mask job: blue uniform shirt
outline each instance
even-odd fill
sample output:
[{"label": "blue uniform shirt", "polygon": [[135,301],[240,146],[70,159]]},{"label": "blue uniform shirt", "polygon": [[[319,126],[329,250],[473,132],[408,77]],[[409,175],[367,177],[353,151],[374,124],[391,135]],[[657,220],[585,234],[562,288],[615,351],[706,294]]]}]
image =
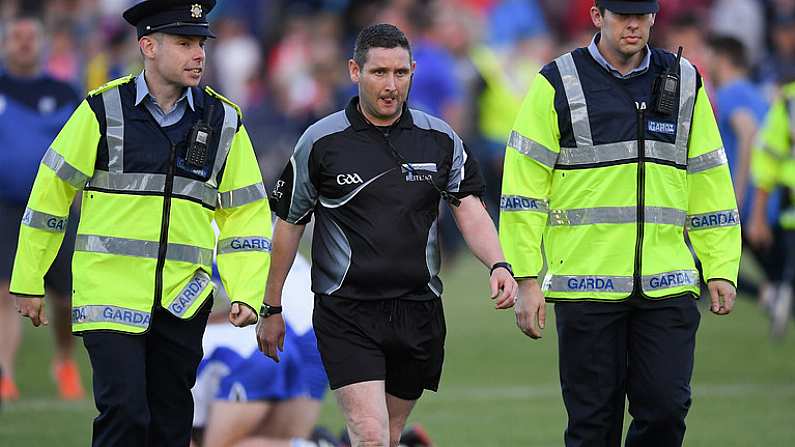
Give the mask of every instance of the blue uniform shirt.
[{"label": "blue uniform shirt", "polygon": [[136,106],[142,103],[161,127],[167,127],[178,123],[182,118],[188,105],[195,112],[192,92],[190,88],[185,88],[182,95],[177,101],[172,109],[169,113],[164,112],[153,96],[150,93],[144,78],[144,71],[136,78],[136,99],[135,104]]}]

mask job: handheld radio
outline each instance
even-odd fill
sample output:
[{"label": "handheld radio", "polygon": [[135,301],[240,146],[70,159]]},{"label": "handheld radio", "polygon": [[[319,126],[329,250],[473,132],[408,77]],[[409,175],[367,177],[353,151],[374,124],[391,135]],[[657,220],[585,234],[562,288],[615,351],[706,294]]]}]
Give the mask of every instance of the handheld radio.
[{"label": "handheld radio", "polygon": [[196,167],[203,167],[207,162],[209,154],[209,146],[211,137],[213,132],[210,126],[211,118],[213,113],[214,105],[213,103],[207,105],[206,113],[204,117],[194,125],[189,136],[188,143],[188,148],[185,157],[185,161],[188,165]]},{"label": "handheld radio", "polygon": [[670,115],[674,114],[677,97],[677,93],[680,81],[679,76],[679,69],[683,48],[681,45],[678,49],[676,60],[672,68],[670,65],[666,70],[656,81],[654,91],[656,98],[654,110],[658,113],[666,115]]}]

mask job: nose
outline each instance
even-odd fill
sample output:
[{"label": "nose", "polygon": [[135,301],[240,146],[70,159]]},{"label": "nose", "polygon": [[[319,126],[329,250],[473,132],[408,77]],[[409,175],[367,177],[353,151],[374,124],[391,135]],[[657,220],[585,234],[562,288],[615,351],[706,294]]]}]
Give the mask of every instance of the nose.
[{"label": "nose", "polygon": [[627,23],[627,27],[634,30],[640,27],[640,24],[644,17],[643,15],[629,15],[628,18]]},{"label": "nose", "polygon": [[204,47],[200,46],[197,46],[193,56],[193,59],[198,62],[203,62],[205,58],[205,51]]},{"label": "nose", "polygon": [[390,73],[386,76],[384,88],[387,92],[391,92],[395,90],[396,90],[396,78],[394,73]]}]

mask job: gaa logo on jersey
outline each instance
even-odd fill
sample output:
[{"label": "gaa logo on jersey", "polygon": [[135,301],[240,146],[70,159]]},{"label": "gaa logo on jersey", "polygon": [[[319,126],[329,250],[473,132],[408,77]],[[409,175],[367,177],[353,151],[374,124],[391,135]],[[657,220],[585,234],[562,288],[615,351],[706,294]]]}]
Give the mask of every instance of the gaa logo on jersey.
[{"label": "gaa logo on jersey", "polygon": [[363,183],[362,179],[357,172],[352,174],[340,174],[336,176],[336,180],[338,185],[351,185]]},{"label": "gaa logo on jersey", "polygon": [[415,182],[432,181],[433,177],[433,173],[437,173],[437,167],[435,163],[405,163],[401,165],[401,170],[404,175],[407,182]]}]

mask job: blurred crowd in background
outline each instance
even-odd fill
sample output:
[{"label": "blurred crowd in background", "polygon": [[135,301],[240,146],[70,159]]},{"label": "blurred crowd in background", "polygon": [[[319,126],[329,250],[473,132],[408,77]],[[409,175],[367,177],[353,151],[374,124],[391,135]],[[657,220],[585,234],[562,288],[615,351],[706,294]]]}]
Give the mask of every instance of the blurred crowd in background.
[{"label": "blurred crowd in background", "polygon": [[[267,185],[271,185],[283,167],[301,133],[312,122],[342,108],[354,91],[346,70],[356,34],[366,25],[383,21],[398,25],[410,38],[417,67],[408,104],[442,118],[456,129],[480,162],[488,187],[486,201],[494,217],[498,212],[502,156],[514,117],[530,83],[541,66],[574,47],[587,45],[595,32],[588,11],[594,0],[220,0],[210,17],[217,39],[210,39],[204,81],[241,106]],[[714,98],[721,82],[721,60],[712,56],[710,41],[725,50],[725,38],[740,45],[741,55],[731,49],[725,55],[758,90],[760,99],[771,101],[779,85],[795,79],[795,0],[664,0],[652,33],[652,45],[672,50],[684,46],[684,55],[700,69]],[[49,37],[43,67],[52,77],[69,82],[82,94],[120,76],[141,71],[141,60],[134,31],[120,16],[135,0],[3,0],[0,4],[0,19],[32,13],[42,17]],[[447,255],[455,252],[455,232],[446,225]],[[721,101],[712,99],[720,120]]]}]

